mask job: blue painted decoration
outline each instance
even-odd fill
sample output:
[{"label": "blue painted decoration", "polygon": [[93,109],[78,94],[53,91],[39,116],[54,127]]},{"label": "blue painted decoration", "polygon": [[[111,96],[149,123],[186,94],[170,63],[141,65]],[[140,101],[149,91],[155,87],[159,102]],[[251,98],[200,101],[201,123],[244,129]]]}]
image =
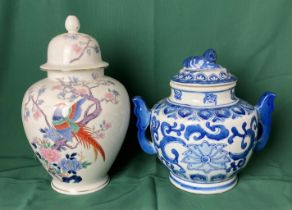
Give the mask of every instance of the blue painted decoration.
[{"label": "blue painted decoration", "polygon": [[166,118],[178,119],[183,118],[189,120],[195,120],[199,121],[204,120],[209,120],[213,122],[223,122],[229,118],[235,119],[243,116],[248,115],[254,111],[255,107],[252,106],[243,101],[240,101],[236,104],[227,107],[209,108],[197,108],[185,105],[175,104],[166,99],[160,102],[159,105],[154,107],[156,114],[162,113],[168,117]]},{"label": "blue painted decoration", "polygon": [[146,105],[142,99],[142,98],[138,96],[134,98],[133,97],[134,109],[134,113],[138,120],[137,121],[136,125],[138,129],[138,138],[140,145],[144,152],[148,153],[149,154],[155,154],[157,153],[153,143],[146,137],[146,129],[148,128],[150,121],[150,113]]},{"label": "blue painted decoration", "polygon": [[[140,97],[138,97],[139,105],[144,110],[143,113],[149,114],[150,122],[144,123],[146,128],[149,123],[153,142],[140,137],[139,141],[142,141],[141,146],[146,153],[154,154],[160,151],[160,161],[170,169],[172,173],[184,180],[192,180],[197,182],[210,183],[221,181],[227,179],[227,173],[228,177],[232,176],[245,166],[248,157],[255,147],[257,142],[256,135],[258,121],[256,117],[252,118],[249,124],[244,120],[240,127],[233,127],[229,128],[224,125],[225,120],[229,119],[233,120],[254,114],[256,109],[252,106],[241,100],[237,103],[228,107],[212,108],[196,108],[189,106],[185,106],[174,104],[167,100],[163,100],[153,107],[151,118],[149,111],[145,109],[145,104]],[[171,124],[166,121],[161,121],[156,117],[163,115],[170,119],[180,120],[184,118],[194,123],[189,124],[185,124],[174,122]],[[240,140],[241,149],[241,153],[228,152],[227,145],[237,144]],[[181,148],[185,148],[183,152],[179,152],[176,148],[179,144]],[[212,174],[209,176],[198,173],[200,171],[206,174]],[[213,140],[213,143],[208,142]],[[189,173],[193,171],[196,173]]]},{"label": "blue painted decoration", "polygon": [[237,81],[236,77],[228,73],[225,68],[216,63],[217,55],[214,49],[209,49],[201,56],[191,56],[187,58],[183,61],[183,69],[176,75],[172,76],[172,81],[180,83],[197,84],[211,84],[209,85],[220,83],[231,83]]},{"label": "blue painted decoration", "polygon": [[182,98],[182,91],[177,89],[174,89],[174,98],[177,100],[181,100]]},{"label": "blue painted decoration", "polygon": [[209,49],[204,52],[203,56],[191,56],[184,60],[183,63],[183,67],[185,68],[194,69],[198,69],[202,70],[207,69],[215,69],[220,68],[220,65],[216,64],[217,55],[214,49]]},{"label": "blue painted decoration", "polygon": [[236,77],[230,74],[228,74],[222,70],[219,74],[213,74],[209,76],[205,73],[204,72],[191,70],[184,69],[180,71],[179,74],[175,75],[172,77],[172,81],[180,83],[195,84],[208,84],[227,83],[231,83],[236,81],[237,79]]},{"label": "blue painted decoration", "polygon": [[274,109],[274,107],[275,93],[269,92],[265,92],[261,97],[256,107],[257,110],[259,115],[259,122],[261,126],[262,132],[255,149],[258,151],[262,150],[265,146],[267,144],[270,133],[271,127],[272,113]]},{"label": "blue painted decoration", "polygon": [[217,95],[213,93],[205,93],[205,95],[203,101],[204,104],[210,104],[217,105]]},{"label": "blue painted decoration", "polygon": [[[262,150],[267,143],[271,127],[271,118],[274,107],[275,94],[267,91],[260,99],[257,106],[253,106],[235,96],[235,87],[236,77],[230,74],[227,70],[216,63],[217,56],[215,50],[209,49],[201,56],[191,56],[183,61],[183,67],[177,75],[173,76],[170,84],[172,93],[170,97],[160,101],[149,111],[144,101],[139,97],[134,98],[134,112],[138,119],[137,123],[139,143],[144,151],[149,154],[157,154],[160,161],[169,169],[171,182],[177,187],[190,192],[209,194],[223,192],[233,188],[237,182],[237,175],[247,164],[254,151]],[[149,125],[153,142],[149,141],[145,136],[145,132]],[[211,88],[215,86],[220,86],[220,88]]]},{"label": "blue painted decoration", "polygon": [[206,141],[202,142],[204,143],[198,144],[191,144],[187,146],[188,150],[181,155],[183,155],[182,162],[187,164],[187,169],[192,170],[202,171],[206,173],[209,173],[216,170],[225,170],[227,167],[227,163],[231,161],[231,160],[228,153],[224,150],[225,144],[210,144]]}]

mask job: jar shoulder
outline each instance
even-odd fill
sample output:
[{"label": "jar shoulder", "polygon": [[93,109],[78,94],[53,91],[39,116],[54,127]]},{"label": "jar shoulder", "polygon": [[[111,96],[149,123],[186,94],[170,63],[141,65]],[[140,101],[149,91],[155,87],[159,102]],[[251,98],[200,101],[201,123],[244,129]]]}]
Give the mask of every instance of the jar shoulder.
[{"label": "jar shoulder", "polygon": [[119,94],[126,94],[127,96],[127,92],[125,88],[122,83],[121,83],[117,80],[108,76],[104,76],[95,80],[81,80],[77,77],[73,77],[69,79],[68,78],[64,79],[54,80],[47,78],[42,79],[42,80],[36,82],[29,87],[26,92],[25,95],[26,96],[29,94],[36,94],[44,92],[52,91],[56,92],[57,91],[61,91],[66,88],[66,91],[73,91],[73,89],[77,89],[82,91],[82,87],[89,90],[90,89],[93,93],[105,88],[110,89],[114,89],[119,91]]},{"label": "jar shoulder", "polygon": [[69,105],[81,98],[88,98],[86,99],[94,98],[104,103],[121,105],[129,103],[129,97],[127,92],[124,86],[117,80],[107,76],[103,76],[94,80],[82,80],[77,77],[74,77],[62,79],[53,79],[46,78],[39,81],[30,86],[26,92],[23,99],[23,104],[30,100],[38,100],[45,104],[48,106],[54,105],[60,102],[65,103]]},{"label": "jar shoulder", "polygon": [[246,117],[257,116],[257,112],[255,107],[240,98],[237,103],[229,106],[217,107],[216,106],[207,108],[201,107],[195,107],[187,105],[180,104],[176,104],[172,102],[165,98],[160,101],[156,104],[154,106],[151,111],[151,116],[155,116],[161,118],[172,120],[178,120],[180,119],[194,121],[211,121],[216,122],[221,121],[221,122],[227,119],[236,119]]}]

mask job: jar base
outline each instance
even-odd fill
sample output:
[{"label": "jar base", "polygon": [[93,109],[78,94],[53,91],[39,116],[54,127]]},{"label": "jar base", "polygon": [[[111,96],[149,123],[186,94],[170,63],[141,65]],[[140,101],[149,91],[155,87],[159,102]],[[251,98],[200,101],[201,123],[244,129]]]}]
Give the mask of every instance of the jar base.
[{"label": "jar base", "polygon": [[209,183],[207,184],[190,182],[183,180],[172,174],[170,174],[169,178],[172,184],[176,187],[182,190],[193,193],[200,194],[216,194],[225,192],[232,189],[236,185],[238,180],[237,176],[232,177],[232,178],[222,182],[213,183]]},{"label": "jar base", "polygon": [[86,194],[98,191],[104,188],[108,184],[110,179],[109,176],[107,176],[103,179],[98,181],[98,182],[86,185],[84,186],[83,184],[82,186],[78,185],[78,186],[74,183],[65,184],[65,183],[58,181],[60,180],[53,179],[51,183],[51,187],[56,191],[63,194],[72,195],[79,195]]}]

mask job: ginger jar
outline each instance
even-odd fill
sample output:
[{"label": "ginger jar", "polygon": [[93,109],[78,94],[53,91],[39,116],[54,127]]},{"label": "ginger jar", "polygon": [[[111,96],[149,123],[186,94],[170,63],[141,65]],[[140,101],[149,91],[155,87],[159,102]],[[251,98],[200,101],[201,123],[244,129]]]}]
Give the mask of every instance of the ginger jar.
[{"label": "ginger jar", "polygon": [[29,142],[36,156],[47,171],[52,177],[51,187],[61,193],[74,195],[90,193],[101,189],[108,184],[109,178],[107,174],[119,151],[125,136],[128,126],[130,109],[127,91],[121,83],[114,79],[104,75],[104,69],[109,65],[102,60],[100,47],[97,41],[89,35],[78,32],[80,25],[76,16],[68,16],[65,23],[67,33],[59,35],[52,39],[48,47],[47,63],[41,66],[41,69],[47,72],[47,77],[31,86],[25,93],[22,106],[22,119],[25,132]]},{"label": "ginger jar", "polygon": [[[157,103],[150,111],[141,97],[135,97],[133,101],[135,106],[134,112],[137,117],[138,139],[143,150],[149,154],[156,154],[160,160],[169,170],[170,174],[169,178],[172,184],[178,188],[189,192],[201,194],[211,194],[224,192],[236,186],[238,172],[244,168],[249,161],[254,151],[262,150],[267,143],[271,124],[271,117],[274,107],[275,94],[271,92],[264,93],[255,107],[235,96],[236,77],[231,74],[223,67],[216,63],[216,53],[213,49],[209,49],[201,56],[191,56],[184,61],[182,69],[170,80],[171,95]],[[145,133],[149,125],[153,141],[148,140]]]}]

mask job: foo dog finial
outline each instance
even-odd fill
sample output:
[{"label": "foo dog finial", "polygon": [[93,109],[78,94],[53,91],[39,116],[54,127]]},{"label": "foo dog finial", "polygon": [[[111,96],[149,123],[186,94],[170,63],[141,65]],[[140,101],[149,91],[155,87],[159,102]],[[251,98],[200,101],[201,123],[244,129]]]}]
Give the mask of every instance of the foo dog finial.
[{"label": "foo dog finial", "polygon": [[215,50],[213,49],[207,49],[202,56],[191,56],[184,60],[183,63],[183,67],[187,69],[198,70],[213,69],[217,69],[221,67],[219,64],[216,64],[217,55]]}]

